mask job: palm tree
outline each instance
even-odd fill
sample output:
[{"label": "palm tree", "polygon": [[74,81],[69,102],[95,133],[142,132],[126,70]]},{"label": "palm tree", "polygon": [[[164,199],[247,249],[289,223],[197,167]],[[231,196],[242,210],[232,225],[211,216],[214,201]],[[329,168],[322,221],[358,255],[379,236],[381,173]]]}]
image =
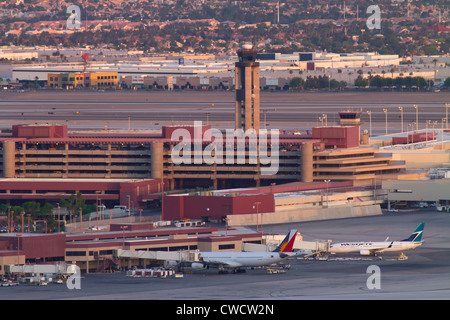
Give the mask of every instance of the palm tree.
[{"label": "palm tree", "polygon": [[436,82],[436,66],[438,61],[436,58],[432,60],[434,64],[434,82]]}]

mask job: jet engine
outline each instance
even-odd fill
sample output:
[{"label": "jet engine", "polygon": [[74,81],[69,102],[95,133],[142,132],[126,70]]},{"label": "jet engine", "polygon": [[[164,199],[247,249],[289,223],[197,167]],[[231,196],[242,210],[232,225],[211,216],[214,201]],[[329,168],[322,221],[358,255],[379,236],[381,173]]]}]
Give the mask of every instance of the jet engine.
[{"label": "jet engine", "polygon": [[208,267],[208,266],[202,263],[199,263],[195,262],[191,264],[191,268],[196,269],[207,269]]},{"label": "jet engine", "polygon": [[370,255],[370,250],[364,249],[362,250],[360,250],[360,255]]}]

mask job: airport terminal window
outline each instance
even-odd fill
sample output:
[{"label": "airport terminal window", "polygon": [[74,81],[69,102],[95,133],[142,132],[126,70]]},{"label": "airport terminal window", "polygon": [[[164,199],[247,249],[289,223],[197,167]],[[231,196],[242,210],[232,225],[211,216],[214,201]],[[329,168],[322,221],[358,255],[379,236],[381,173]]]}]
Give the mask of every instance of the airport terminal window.
[{"label": "airport terminal window", "polygon": [[188,246],[176,246],[172,247],[169,247],[169,251],[177,251],[188,250]]},{"label": "airport terminal window", "polygon": [[166,247],[157,247],[153,248],[148,248],[149,251],[168,251],[168,248]]},{"label": "airport terminal window", "polygon": [[86,252],[84,251],[67,251],[66,254],[66,256],[86,256]]},{"label": "airport terminal window", "polygon": [[223,245],[219,245],[219,250],[235,249],[235,244],[225,244]]}]

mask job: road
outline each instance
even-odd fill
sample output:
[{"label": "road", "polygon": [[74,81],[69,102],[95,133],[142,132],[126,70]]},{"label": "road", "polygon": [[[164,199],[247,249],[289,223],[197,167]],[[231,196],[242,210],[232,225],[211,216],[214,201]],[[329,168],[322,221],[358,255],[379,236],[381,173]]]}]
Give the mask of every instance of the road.
[{"label": "road", "polygon": [[[8,128],[12,122],[23,123],[45,122],[54,123],[68,122],[70,128],[81,128],[102,129],[106,126],[111,129],[127,129],[130,122],[131,129],[156,129],[162,125],[181,124],[192,124],[196,120],[220,128],[234,128],[234,92],[221,91],[213,92],[179,91],[175,92],[153,91],[107,91],[103,92],[83,91],[43,91],[15,93],[0,92],[0,109],[2,113],[0,128]],[[371,121],[374,135],[385,133],[386,123],[386,114],[382,111],[387,108],[388,133],[401,132],[401,114],[397,107],[404,106],[403,121],[404,131],[408,130],[408,125],[419,119],[419,129],[423,129],[427,120],[437,121],[439,128],[445,115],[445,103],[450,103],[450,92],[432,93],[365,92],[323,93],[314,92],[302,93],[275,92],[262,92],[261,97],[261,123],[268,128],[279,129],[293,129],[308,130],[321,124],[319,117],[326,113],[328,126],[338,123],[338,111],[349,110],[362,110],[363,128],[368,129]],[[418,115],[412,106],[419,105]],[[371,120],[365,111],[372,111]]]},{"label": "road", "polygon": [[[450,299],[450,214],[433,211],[419,211],[406,213],[388,214],[380,216],[264,226],[264,232],[268,233],[285,234],[290,228],[297,228],[307,241],[317,239],[330,239],[334,242],[358,240],[382,241],[388,236],[393,240],[406,238],[421,221],[425,222],[424,245],[414,250],[406,252],[408,260],[398,261],[396,253],[384,254],[381,259],[366,257],[360,260],[324,261],[298,259],[289,261],[292,268],[283,274],[269,274],[264,270],[250,270],[242,274],[218,274],[217,269],[197,270],[181,279],[171,278],[129,278],[122,272],[111,274],[82,274],[80,290],[70,290],[64,285],[51,284],[45,287],[33,287],[21,286],[0,288],[0,299],[79,300],[214,300],[300,300],[308,299],[349,300],[362,299],[366,300],[393,299]],[[371,289],[366,285],[370,275],[367,271],[372,264],[380,267],[380,289]],[[345,256],[348,257],[361,258],[361,256]]]}]

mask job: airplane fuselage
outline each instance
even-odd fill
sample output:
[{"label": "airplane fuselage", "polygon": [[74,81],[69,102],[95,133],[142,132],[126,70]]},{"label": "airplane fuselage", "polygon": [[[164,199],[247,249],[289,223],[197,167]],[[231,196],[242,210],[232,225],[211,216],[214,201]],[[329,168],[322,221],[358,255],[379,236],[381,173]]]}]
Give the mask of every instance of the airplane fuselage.
[{"label": "airplane fuselage", "polygon": [[330,248],[330,253],[344,253],[359,252],[362,254],[367,254],[385,252],[392,252],[403,251],[413,249],[421,245],[423,242],[399,241],[388,241],[384,242],[349,242],[332,244]]},{"label": "airplane fuselage", "polygon": [[291,253],[269,252],[201,252],[200,255],[200,263],[206,263],[210,265],[215,265],[232,268],[265,266],[276,263],[281,261],[288,256],[295,254]]}]

